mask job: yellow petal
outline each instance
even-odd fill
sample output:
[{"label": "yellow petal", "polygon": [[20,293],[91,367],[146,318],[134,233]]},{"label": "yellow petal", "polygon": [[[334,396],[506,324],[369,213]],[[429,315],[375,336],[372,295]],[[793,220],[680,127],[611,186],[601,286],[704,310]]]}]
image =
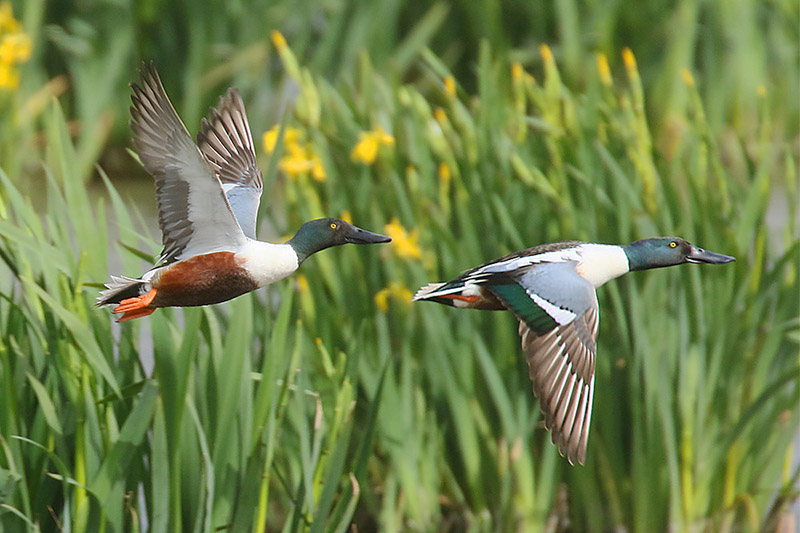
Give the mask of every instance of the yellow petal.
[{"label": "yellow petal", "polygon": [[[279,135],[280,125],[276,125],[272,128],[263,134],[262,140],[264,148],[267,153],[273,153]],[[289,150],[300,141],[302,132],[298,129],[291,126],[286,126],[284,129],[283,145]]]},{"label": "yellow petal", "polygon": [[553,61],[553,56],[552,52],[550,48],[547,44],[542,44],[539,48],[542,59],[546,63]]},{"label": "yellow petal", "polygon": [[284,134],[284,144],[290,145],[299,143],[302,137],[300,130],[291,126],[286,126]]},{"label": "yellow petal", "polygon": [[391,135],[386,132],[381,126],[378,126],[377,130],[375,131],[381,144],[389,146],[393,146],[395,143],[395,138]]},{"label": "yellow petal", "polygon": [[14,58],[15,62],[20,63],[26,62],[30,59],[32,51],[32,43],[30,37],[24,33],[18,33],[8,36],[12,41],[14,48]]},{"label": "yellow petal", "polygon": [[10,36],[3,36],[0,42],[0,62],[7,64],[10,64],[14,62],[14,55],[15,49],[14,44]]},{"label": "yellow petal", "polygon": [[596,56],[597,67],[599,76],[602,83],[606,86],[612,86],[612,79],[609,65],[607,56],[602,53],[597,53]]},{"label": "yellow petal", "polygon": [[514,62],[511,67],[511,72],[512,80],[517,82],[523,78],[524,74],[524,70],[520,62]]},{"label": "yellow petal", "polygon": [[396,299],[401,302],[408,304],[410,304],[413,297],[412,292],[406,287],[396,283],[394,288],[393,293]]},{"label": "yellow petal", "polygon": [[303,157],[299,157],[290,155],[282,158],[279,162],[279,168],[284,172],[292,176],[296,176],[307,172],[310,168],[308,160]]},{"label": "yellow petal", "polygon": [[385,288],[378,291],[375,295],[374,299],[376,306],[380,312],[385,313],[388,309],[388,298],[389,294],[387,289]]},{"label": "yellow petal", "polygon": [[446,96],[451,99],[455,97],[457,92],[456,84],[453,76],[448,75],[444,79],[444,91]]},{"label": "yellow petal", "polygon": [[315,155],[312,159],[312,166],[311,170],[312,176],[315,180],[319,182],[323,182],[326,180],[327,176],[325,169],[319,156]]},{"label": "yellow petal", "polygon": [[380,311],[385,313],[388,309],[388,303],[390,298],[406,305],[410,305],[412,296],[412,294],[410,290],[401,284],[396,282],[390,282],[387,286],[376,293],[375,298],[376,306]]},{"label": "yellow petal", "polygon": [[688,68],[681,68],[681,75],[685,84],[689,87],[695,87],[695,81],[693,76],[691,72]]},{"label": "yellow petal", "polygon": [[267,153],[273,153],[277,141],[278,135],[278,126],[276,126],[264,133],[262,137],[262,141],[264,149]]},{"label": "yellow petal", "polygon": [[451,180],[452,174],[451,167],[445,162],[441,162],[438,169],[440,180],[443,182],[447,183]]},{"label": "yellow petal", "polygon": [[0,2],[0,32],[15,33],[19,31],[19,22],[14,18],[11,3],[7,1]]},{"label": "yellow petal", "polygon": [[13,90],[19,87],[19,74],[12,64],[0,62],[0,89],[9,89]]},{"label": "yellow petal", "polygon": [[623,61],[626,68],[630,72],[637,70],[637,66],[635,57],[632,51],[629,47],[625,47],[622,52]]},{"label": "yellow petal", "polygon": [[310,289],[308,280],[306,276],[302,274],[297,274],[295,277],[297,285],[298,291],[302,293],[308,293]]},{"label": "yellow petal", "polygon": [[287,47],[287,42],[285,38],[280,31],[274,29],[271,33],[271,39],[274,45],[279,51]]},{"label": "yellow petal", "polygon": [[374,162],[377,156],[379,142],[375,135],[370,133],[362,133],[359,141],[353,149],[351,153],[351,159],[355,162],[359,162],[370,165]]},{"label": "yellow petal", "polygon": [[384,232],[392,238],[391,248],[400,258],[420,259],[421,255],[421,250],[418,244],[419,235],[417,229],[409,232],[399,223],[398,219],[394,218],[384,228]]},{"label": "yellow petal", "polygon": [[305,159],[306,152],[305,148],[296,142],[290,142],[286,141],[286,146],[288,154],[292,157],[300,159]]}]

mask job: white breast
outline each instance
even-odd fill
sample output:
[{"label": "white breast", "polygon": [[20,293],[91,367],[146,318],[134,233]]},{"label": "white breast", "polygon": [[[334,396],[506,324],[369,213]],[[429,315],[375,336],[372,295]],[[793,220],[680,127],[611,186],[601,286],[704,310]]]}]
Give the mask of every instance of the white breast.
[{"label": "white breast", "polygon": [[275,244],[250,239],[237,254],[245,258],[243,265],[260,287],[273,283],[286,277],[296,271],[299,265],[297,254],[289,244]]},{"label": "white breast", "polygon": [[596,288],[601,286],[610,280],[629,272],[629,262],[627,256],[622,248],[616,245],[590,244],[581,244],[575,250],[580,258],[576,270],[579,274],[593,284]]}]

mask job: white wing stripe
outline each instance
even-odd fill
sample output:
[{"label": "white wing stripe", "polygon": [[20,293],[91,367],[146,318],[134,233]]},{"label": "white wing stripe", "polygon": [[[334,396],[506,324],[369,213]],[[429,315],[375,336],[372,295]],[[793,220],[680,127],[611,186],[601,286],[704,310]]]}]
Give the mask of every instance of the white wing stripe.
[{"label": "white wing stripe", "polygon": [[533,292],[531,291],[526,291],[533,301],[547,313],[552,318],[560,325],[564,325],[570,323],[576,318],[576,314],[569,310],[561,308],[542,298]]}]

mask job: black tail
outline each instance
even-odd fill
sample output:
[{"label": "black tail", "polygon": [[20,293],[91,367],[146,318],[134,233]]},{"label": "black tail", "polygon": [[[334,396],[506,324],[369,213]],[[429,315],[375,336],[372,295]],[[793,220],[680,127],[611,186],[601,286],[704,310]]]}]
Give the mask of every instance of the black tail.
[{"label": "black tail", "polygon": [[[431,301],[450,306],[454,306],[454,300],[450,298],[439,297],[437,293],[447,286],[447,283],[431,283],[419,289],[412,299],[412,301]],[[444,293],[449,294],[454,291],[449,291],[445,290]]]},{"label": "black tail", "polygon": [[100,307],[105,305],[118,304],[123,300],[140,296],[142,292],[141,290],[145,283],[144,281],[138,279],[130,278],[123,276],[117,277],[111,275],[111,282],[105,285],[107,290],[102,291],[97,299],[96,305]]}]

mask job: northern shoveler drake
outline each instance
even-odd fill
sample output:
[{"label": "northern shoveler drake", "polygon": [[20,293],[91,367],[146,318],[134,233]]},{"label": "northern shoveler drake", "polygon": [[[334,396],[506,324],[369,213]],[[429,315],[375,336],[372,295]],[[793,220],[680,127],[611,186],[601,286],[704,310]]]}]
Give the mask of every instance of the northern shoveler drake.
[{"label": "northern shoveler drake", "polygon": [[534,394],[539,398],[547,429],[551,429],[553,442],[570,463],[584,464],[592,410],[599,311],[595,289],[627,272],[691,263],[723,264],[734,261],[734,257],[706,251],[676,237],[663,237],[640,240],[626,245],[593,244],[575,241],[546,244],[514,253],[467,271],[450,282],[428,284],[415,294],[413,301],[427,300],[462,308],[511,311],[517,318]]},{"label": "northern shoveler drake", "polygon": [[231,88],[203,121],[195,144],[171,103],[151,62],[141,68],[139,84],[132,83],[131,126],[134,134],[133,143],[144,167],[155,181],[163,250],[155,266],[139,278],[113,276],[98,298],[97,306],[116,305],[113,312],[122,314],[120,322],[150,315],[157,307],[196,306],[223,302],[279,280],[293,273],[306,258],[322,249],[348,243],[369,244],[390,242],[390,237],[361,229],[337,217],[307,221],[287,243],[277,244],[256,240],[256,217],[263,187],[262,175],[257,166],[254,145],[239,91]]}]

